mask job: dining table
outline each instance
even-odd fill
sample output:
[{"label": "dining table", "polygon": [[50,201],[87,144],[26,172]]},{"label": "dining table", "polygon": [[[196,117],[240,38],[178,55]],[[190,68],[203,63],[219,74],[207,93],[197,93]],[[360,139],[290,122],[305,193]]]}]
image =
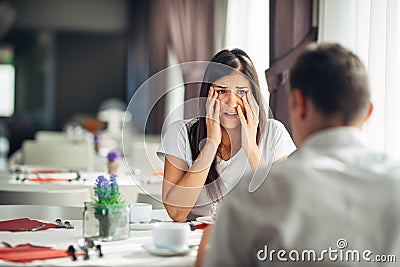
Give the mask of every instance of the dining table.
[{"label": "dining table", "polygon": [[[8,171],[6,172],[0,172],[0,190],[15,192],[15,191],[30,192],[44,191],[55,192],[59,190],[87,189],[92,199],[94,196],[94,189],[96,178],[101,175],[106,176],[109,174],[103,172],[79,172],[80,179],[73,179],[77,176],[75,172],[70,172],[31,174],[23,176]],[[126,202],[131,203],[135,202],[139,193],[143,193],[151,195],[161,195],[162,188],[161,181],[162,177],[157,173],[144,172],[142,173],[135,173],[123,172],[117,176],[117,180],[121,194]],[[0,198],[0,204],[29,204],[27,203],[2,203]],[[45,180],[50,178],[53,180]]]},{"label": "dining table", "polygon": [[[100,246],[104,257],[99,257],[96,251],[89,252],[89,259],[85,260],[82,255],[78,255],[76,261],[72,261],[71,257],[66,257],[54,259],[38,260],[27,263],[22,263],[0,260],[0,266],[194,266],[198,247],[204,230],[198,229],[189,232],[189,239],[190,251],[184,255],[174,255],[164,256],[154,255],[150,253],[145,249],[145,245],[152,244],[153,240],[152,235],[152,229],[147,228],[138,230],[134,227],[130,227],[130,234],[128,239],[108,242],[96,241]],[[74,229],[62,228],[55,228],[38,231],[24,231],[18,232],[0,231],[0,242],[4,242],[14,247],[23,244],[29,244],[37,246],[44,246],[56,249],[67,249],[72,246],[79,252],[78,240],[82,239],[83,231],[83,223],[79,213],[71,210],[63,214],[72,218],[63,217],[62,220],[69,220]],[[54,222],[56,216],[63,216],[62,213],[55,213],[59,208],[54,208],[54,210],[44,207],[41,209],[47,209],[49,213],[35,212],[23,205],[0,205],[0,220],[2,221],[26,216],[26,217],[48,223]],[[154,220],[161,221],[171,221],[165,209],[151,211]]]}]

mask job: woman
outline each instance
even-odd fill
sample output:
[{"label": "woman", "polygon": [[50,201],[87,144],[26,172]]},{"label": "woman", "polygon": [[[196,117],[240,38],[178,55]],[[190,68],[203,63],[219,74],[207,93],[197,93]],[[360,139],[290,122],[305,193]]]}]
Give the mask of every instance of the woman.
[{"label": "woman", "polygon": [[271,119],[267,120],[259,87],[258,78],[253,63],[245,52],[239,49],[221,51],[214,56],[206,69],[200,92],[200,117],[190,120],[184,120],[175,122],[170,125],[157,152],[159,156],[164,162],[163,201],[169,215],[174,221],[185,221],[189,213],[198,216],[210,215],[210,204],[219,200],[238,182],[247,168],[254,168],[284,159],[295,150],[295,146],[285,128],[280,122]]}]

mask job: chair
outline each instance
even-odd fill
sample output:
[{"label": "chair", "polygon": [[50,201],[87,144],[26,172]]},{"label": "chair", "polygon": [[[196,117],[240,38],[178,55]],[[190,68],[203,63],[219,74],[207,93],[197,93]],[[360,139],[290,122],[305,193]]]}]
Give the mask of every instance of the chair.
[{"label": "chair", "polygon": [[132,155],[128,159],[128,163],[133,166],[128,166],[132,169],[138,168],[144,173],[148,172],[151,173],[157,171],[163,171],[163,163],[158,157],[156,152],[160,144],[159,142],[150,142],[142,143],[144,142],[134,141],[133,146]]},{"label": "chair", "polygon": [[35,140],[39,142],[58,142],[67,140],[67,137],[65,133],[60,131],[37,131],[35,135]]},{"label": "chair", "polygon": [[91,196],[88,188],[55,189],[16,188],[8,188],[6,189],[0,189],[0,205],[52,205],[56,206],[77,207],[83,207],[85,201],[91,201]]},{"label": "chair", "polygon": [[29,140],[23,141],[22,150],[22,160],[24,165],[37,165],[67,168],[74,170],[89,171],[93,171],[94,165],[94,156],[95,156],[93,144],[84,141],[75,143],[68,141],[48,142]]}]

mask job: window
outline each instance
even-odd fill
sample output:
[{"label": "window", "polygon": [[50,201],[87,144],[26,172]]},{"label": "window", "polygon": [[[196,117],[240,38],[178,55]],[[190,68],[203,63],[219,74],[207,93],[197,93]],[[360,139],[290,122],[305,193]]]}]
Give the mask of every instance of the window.
[{"label": "window", "polygon": [[15,94],[15,67],[10,64],[0,64],[0,117],[7,117],[11,116],[14,112]]}]

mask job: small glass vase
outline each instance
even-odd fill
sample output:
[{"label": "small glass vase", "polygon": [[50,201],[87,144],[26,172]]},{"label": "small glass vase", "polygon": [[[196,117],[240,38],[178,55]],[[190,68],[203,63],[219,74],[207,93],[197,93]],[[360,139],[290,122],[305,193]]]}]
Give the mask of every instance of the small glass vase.
[{"label": "small glass vase", "polygon": [[110,241],[121,240],[129,238],[129,204],[117,204],[105,207],[96,205],[92,202],[85,202],[84,210],[83,215],[83,236],[96,240],[105,241]]}]

